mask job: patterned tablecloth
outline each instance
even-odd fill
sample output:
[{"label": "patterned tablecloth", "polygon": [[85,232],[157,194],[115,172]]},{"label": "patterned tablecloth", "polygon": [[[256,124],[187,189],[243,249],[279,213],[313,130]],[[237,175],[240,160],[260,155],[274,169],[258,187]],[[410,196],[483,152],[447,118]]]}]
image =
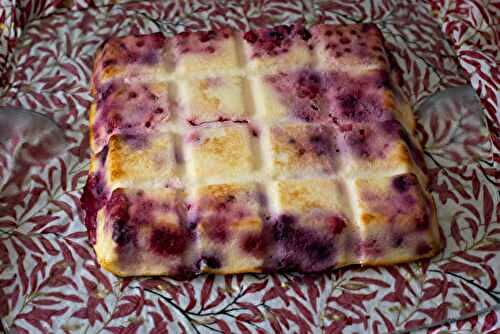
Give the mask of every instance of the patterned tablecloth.
[{"label": "patterned tablecloth", "polygon": [[[499,37],[500,2],[491,0],[425,1],[374,0],[362,2],[352,0],[330,1],[297,0],[289,1],[168,1],[164,2],[91,0],[0,0],[0,105],[30,108],[53,118],[64,130],[67,146],[63,153],[49,160],[43,159],[45,152],[53,144],[28,142],[22,134],[14,134],[0,142],[0,318],[7,333],[216,333],[225,332],[262,333],[272,332],[309,333],[384,333],[441,325],[421,332],[454,332],[499,333],[500,310],[488,310],[500,303],[500,178]],[[229,26],[240,29],[296,22],[311,24],[317,22],[375,22],[385,34],[388,48],[403,71],[405,92],[414,106],[419,120],[418,128],[430,169],[431,189],[437,205],[446,250],[436,258],[406,265],[378,268],[349,268],[319,275],[284,274],[264,275],[203,276],[183,282],[161,278],[119,279],[98,268],[83,225],[79,199],[86,177],[89,156],[87,110],[91,100],[88,87],[93,57],[98,46],[109,36],[161,31],[169,36],[176,32]],[[440,91],[469,83],[474,88],[482,103],[482,110],[474,109],[461,89],[448,91],[447,101],[435,109],[429,97]],[[14,129],[4,120],[0,132]]]}]

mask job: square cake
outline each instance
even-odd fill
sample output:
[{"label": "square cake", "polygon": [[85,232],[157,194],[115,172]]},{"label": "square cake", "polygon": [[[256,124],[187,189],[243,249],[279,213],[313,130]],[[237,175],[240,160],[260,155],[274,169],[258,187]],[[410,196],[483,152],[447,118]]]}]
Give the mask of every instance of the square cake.
[{"label": "square cake", "polygon": [[205,272],[221,274],[291,270],[306,272],[318,272],[353,264],[380,265],[400,263],[433,256],[441,248],[435,205],[428,192],[422,151],[414,136],[415,119],[394,78],[396,70],[388,60],[381,33],[374,24],[351,25],[281,26],[242,33],[226,29],[216,31],[186,32],[170,38],[157,34],[111,38],[96,55],[91,89],[94,98],[89,117],[91,157],[89,176],[82,198],[86,225],[100,265],[119,276],[162,275],[183,278]]}]

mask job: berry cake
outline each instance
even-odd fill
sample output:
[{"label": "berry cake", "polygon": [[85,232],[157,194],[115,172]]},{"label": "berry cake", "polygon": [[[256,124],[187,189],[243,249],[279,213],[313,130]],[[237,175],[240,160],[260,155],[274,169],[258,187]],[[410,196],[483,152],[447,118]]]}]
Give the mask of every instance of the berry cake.
[{"label": "berry cake", "polygon": [[92,80],[92,93],[96,100],[90,109],[90,140],[92,155],[89,176],[82,200],[87,228],[99,262],[103,267],[120,276],[161,275],[188,277],[205,272],[215,273],[272,272],[287,270],[316,272],[352,264],[384,265],[411,261],[435,255],[441,249],[435,206],[428,192],[422,150],[414,137],[415,123],[413,113],[400,91],[396,68],[384,48],[382,35],[374,24],[344,26],[318,25],[308,29],[301,26],[284,26],[241,33],[226,29],[203,32],[185,32],[171,38],[156,34],[111,39],[97,53]]}]

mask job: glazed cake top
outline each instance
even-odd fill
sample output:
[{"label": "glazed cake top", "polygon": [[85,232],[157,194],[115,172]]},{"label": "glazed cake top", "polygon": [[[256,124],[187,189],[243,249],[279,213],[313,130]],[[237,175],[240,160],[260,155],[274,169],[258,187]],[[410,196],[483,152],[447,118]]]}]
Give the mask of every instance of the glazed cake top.
[{"label": "glazed cake top", "polygon": [[[240,33],[228,29],[192,33],[186,32],[170,38],[158,34],[112,38],[97,55],[92,80],[92,89],[96,102],[90,110],[91,147],[93,156],[91,172],[99,178],[101,193],[107,205],[95,205],[90,220],[95,219],[100,209],[103,222],[124,221],[113,213],[112,197],[126,198],[128,220],[132,220],[134,207],[152,211],[152,220],[176,230],[181,220],[193,225],[201,243],[202,252],[214,253],[221,252],[215,242],[242,248],[238,256],[247,260],[244,266],[234,256],[227,260],[241,272],[257,267],[261,246],[253,239],[262,237],[266,219],[285,219],[297,229],[319,229],[350,230],[362,246],[366,235],[385,225],[400,224],[402,231],[419,231],[418,226],[429,233],[435,233],[433,208],[424,189],[426,184],[421,150],[412,135],[415,127],[413,115],[395,83],[380,31],[372,24],[343,26],[317,25],[309,29],[299,26],[283,26]],[[136,232],[124,237],[131,228],[113,228],[109,232],[116,245],[118,240],[138,238]],[[302,269],[312,265],[307,261],[298,260]],[[380,249],[393,247],[380,240]],[[253,259],[244,256],[249,247]],[[243,233],[239,241],[230,236]],[[173,203],[184,203],[179,210]],[[416,240],[413,248],[423,247]]]}]

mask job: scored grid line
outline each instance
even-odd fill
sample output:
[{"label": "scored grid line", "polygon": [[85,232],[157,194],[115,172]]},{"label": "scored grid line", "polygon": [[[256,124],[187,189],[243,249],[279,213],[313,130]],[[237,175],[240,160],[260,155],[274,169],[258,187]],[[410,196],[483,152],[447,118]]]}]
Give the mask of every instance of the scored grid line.
[{"label": "scored grid line", "polygon": [[[245,108],[251,108],[246,117],[249,121],[249,124],[258,124],[260,128],[263,137],[267,136],[269,140],[269,132],[271,127],[284,119],[283,117],[271,123],[263,121],[261,113],[255,105],[255,86],[249,82],[254,77],[263,77],[268,74],[277,73],[273,68],[267,71],[257,70],[252,70],[248,68],[248,62],[243,49],[243,42],[240,36],[235,36],[236,43],[235,44],[239,62],[239,67],[231,71],[211,72],[213,71],[201,71],[194,73],[190,72],[182,74],[182,79],[173,71],[166,75],[155,78],[160,80],[149,81],[154,83],[169,82],[169,92],[178,92],[178,83],[186,80],[201,79],[217,76],[222,78],[231,77],[234,75],[241,76],[244,83],[242,87],[245,95],[249,92],[251,104],[245,103]],[[259,136],[258,145],[257,144],[260,160],[264,161],[256,171],[258,175],[248,175],[248,180],[252,179],[256,176],[256,181],[266,184],[288,179],[303,179],[300,177],[287,177],[275,176],[270,173],[272,159],[263,159],[265,146],[271,147],[269,142]],[[341,181],[346,181],[358,178],[344,175],[345,171],[343,167],[338,173],[331,175],[317,175],[308,177],[323,179],[333,179]],[[174,125],[173,128],[178,128],[179,122],[185,125],[186,121],[181,117],[180,113],[183,106],[173,108],[172,119],[168,122]],[[369,177],[379,176],[384,177],[396,175],[391,171],[370,171]],[[314,71],[316,68],[318,53],[316,51],[311,52],[311,67]],[[180,104],[179,93],[168,94],[170,99],[175,103]],[[183,156],[187,157],[185,145],[181,139],[178,143],[181,147],[180,151],[183,152]],[[193,186],[201,186],[200,182],[189,181],[184,183],[190,188]],[[234,178],[226,180],[229,182],[237,182],[241,178]],[[188,173],[182,173],[181,178],[190,178]],[[303,122],[297,121],[291,121],[288,123],[304,124]],[[182,171],[186,169],[181,167],[189,162],[185,162],[185,164],[178,164]],[[175,132],[171,130],[174,136],[185,131]],[[295,72],[302,70],[300,68],[292,70]],[[210,181],[202,184],[213,184]],[[340,160],[345,158],[342,154]],[[223,122],[224,125],[227,126],[227,122]],[[200,127],[200,125],[192,127],[195,128]]]}]

